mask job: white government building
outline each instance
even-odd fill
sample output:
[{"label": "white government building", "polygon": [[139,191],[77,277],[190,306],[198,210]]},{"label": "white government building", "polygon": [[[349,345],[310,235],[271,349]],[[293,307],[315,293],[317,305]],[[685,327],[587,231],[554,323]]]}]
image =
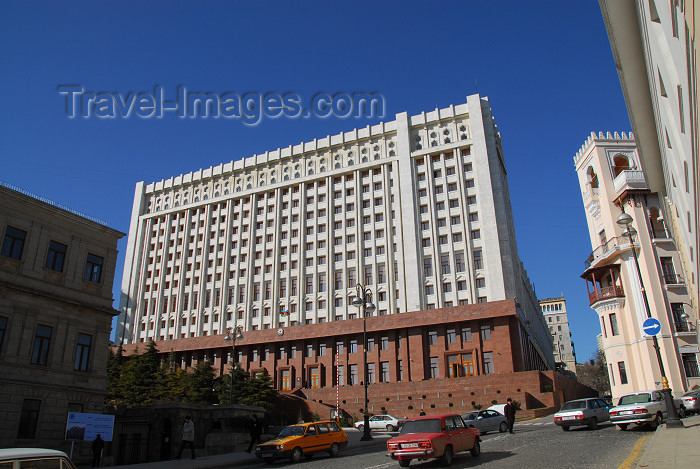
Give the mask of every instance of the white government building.
[{"label": "white government building", "polygon": [[487,98],[471,94],[466,103],[417,115],[397,114],[395,120],[272,151],[149,184],[137,183],[131,220],[123,281],[117,339],[125,344],[191,338],[225,333],[229,327],[257,330],[357,318],[358,310],[350,304],[358,282],[371,287],[377,316],[517,298],[522,323],[549,368],[553,368],[551,341],[533,289],[518,256],[501,142]]}]

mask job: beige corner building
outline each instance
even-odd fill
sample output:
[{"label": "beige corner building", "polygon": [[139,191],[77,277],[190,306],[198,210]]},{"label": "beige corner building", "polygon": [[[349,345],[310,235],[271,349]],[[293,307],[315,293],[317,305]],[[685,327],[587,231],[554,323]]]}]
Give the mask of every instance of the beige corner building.
[{"label": "beige corner building", "polygon": [[[107,227],[104,223],[5,184],[0,185],[0,318],[0,447],[40,447],[69,450],[71,444],[64,439],[68,412],[102,413],[106,386],[106,364],[112,317],[117,313],[112,307],[112,288],[117,255],[117,242],[124,234]],[[73,457],[89,454],[89,443],[77,448]]]},{"label": "beige corner building", "polygon": [[569,371],[576,374],[576,355],[568,320],[568,316],[565,297],[559,297],[539,300],[543,315],[548,326],[552,337],[554,358],[557,371]]},{"label": "beige corner building", "polygon": [[[695,323],[690,305],[692,284],[682,275],[682,256],[677,242],[668,226],[668,210],[663,196],[651,190],[644,161],[640,156],[633,135],[592,133],[574,158],[587,219],[592,250],[586,261],[582,276],[587,282],[590,304],[597,316],[602,331],[601,344],[607,362],[612,394],[615,398],[625,393],[646,389],[661,389],[662,376],[651,336],[646,334],[642,325],[649,315],[660,322],[662,328],[657,336],[665,374],[675,396],[700,383],[698,368],[698,343]],[[633,244],[623,232],[624,226],[617,222],[623,212],[632,217]],[[649,302],[647,310],[644,294]]]}]

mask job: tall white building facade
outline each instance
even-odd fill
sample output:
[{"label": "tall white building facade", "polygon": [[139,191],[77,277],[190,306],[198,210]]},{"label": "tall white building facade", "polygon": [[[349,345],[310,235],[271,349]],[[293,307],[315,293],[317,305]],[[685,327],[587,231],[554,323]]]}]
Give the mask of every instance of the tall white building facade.
[{"label": "tall white building facade", "polygon": [[565,297],[560,297],[543,299],[539,301],[546,322],[552,337],[553,344],[554,360],[558,367],[564,370],[576,373],[576,358],[574,344],[570,330]]},{"label": "tall white building facade", "polygon": [[[661,389],[662,375],[651,337],[645,333],[642,325],[649,315],[660,322],[661,328],[657,336],[665,375],[674,393],[678,396],[686,390],[700,384],[699,355],[696,327],[690,306],[692,285],[681,274],[682,256],[668,226],[663,196],[650,190],[645,164],[636,147],[633,135],[592,133],[574,158],[587,219],[592,250],[586,261],[582,277],[586,280],[591,308],[596,312],[601,329],[602,348],[607,362],[612,394],[617,397],[625,393],[647,389]],[[631,227],[636,231],[633,246],[617,221],[622,212],[632,217]]]},{"label": "tall white building facade", "polygon": [[540,355],[553,367],[551,341],[533,289],[518,256],[501,141],[487,99],[473,94],[466,103],[414,116],[398,113],[395,120],[261,154],[149,184],[137,183],[127,246],[117,338],[127,345],[148,340],[165,341],[224,334],[229,326],[257,330],[346,320],[357,317],[357,309],[350,305],[358,282],[371,288],[377,316],[516,298],[521,319]]}]

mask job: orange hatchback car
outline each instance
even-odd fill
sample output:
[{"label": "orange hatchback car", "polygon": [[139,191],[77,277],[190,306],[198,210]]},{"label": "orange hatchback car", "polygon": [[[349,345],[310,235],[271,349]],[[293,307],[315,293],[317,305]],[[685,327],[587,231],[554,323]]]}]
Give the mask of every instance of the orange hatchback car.
[{"label": "orange hatchback car", "polygon": [[428,415],[409,419],[404,423],[400,435],[387,441],[388,456],[397,461],[401,467],[408,467],[413,459],[423,460],[438,458],[443,465],[451,465],[455,453],[470,451],[471,455],[475,457],[480,455],[480,432],[476,429],[465,424],[461,417],[455,414],[441,414],[439,415]]},{"label": "orange hatchback car", "polygon": [[344,430],[334,421],[322,421],[318,422],[303,423],[285,427],[275,439],[268,441],[257,446],[255,450],[256,456],[268,464],[278,459],[289,459],[293,462],[298,462],[304,457],[309,458],[318,453],[327,453],[332,457],[338,456],[339,450],[347,446],[348,440]]}]

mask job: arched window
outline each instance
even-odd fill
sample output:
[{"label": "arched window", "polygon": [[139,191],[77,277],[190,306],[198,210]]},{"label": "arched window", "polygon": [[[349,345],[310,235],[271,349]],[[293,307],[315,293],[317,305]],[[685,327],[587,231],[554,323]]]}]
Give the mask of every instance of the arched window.
[{"label": "arched window", "polygon": [[590,184],[591,188],[598,188],[599,186],[598,177],[594,170],[592,166],[588,168],[587,173],[587,182]]},{"label": "arched window", "polygon": [[617,177],[622,171],[630,169],[630,164],[629,159],[625,156],[620,154],[613,157],[613,169],[614,177]]}]

